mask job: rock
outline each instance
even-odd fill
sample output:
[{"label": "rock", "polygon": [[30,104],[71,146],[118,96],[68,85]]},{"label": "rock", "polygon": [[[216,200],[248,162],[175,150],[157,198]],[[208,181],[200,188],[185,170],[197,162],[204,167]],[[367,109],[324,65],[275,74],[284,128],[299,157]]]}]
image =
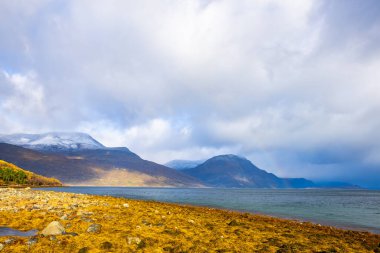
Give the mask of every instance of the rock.
[{"label": "rock", "polygon": [[8,238],[10,239],[7,239],[3,242],[7,245],[10,244],[13,244],[16,240],[13,238]]},{"label": "rock", "polygon": [[65,214],[59,218],[62,220],[68,220],[68,216]]},{"label": "rock", "polygon": [[87,217],[81,217],[81,219],[82,221],[91,223],[95,221]]},{"label": "rock", "polygon": [[79,253],[85,253],[89,252],[89,247],[85,247],[81,248],[78,252]]},{"label": "rock", "polygon": [[112,248],[113,247],[112,243],[108,242],[108,241],[104,242],[103,242],[100,247],[101,249],[108,250]]},{"label": "rock", "polygon": [[37,243],[38,242],[38,238],[32,238],[28,240],[26,244],[29,246],[31,246]]},{"label": "rock", "polygon": [[229,222],[228,225],[231,226],[239,226],[240,224],[235,220],[233,220]]},{"label": "rock", "polygon": [[2,251],[4,247],[4,246],[1,242],[0,244],[0,251]]},{"label": "rock", "polygon": [[135,244],[133,243],[138,244],[141,242],[141,239],[138,237],[129,237],[127,238],[128,244]]},{"label": "rock", "polygon": [[92,224],[88,227],[87,232],[90,233],[96,233],[100,232],[100,231],[102,227],[100,224]]},{"label": "rock", "polygon": [[124,202],[123,207],[128,208],[129,208],[129,204],[127,203],[125,203]]},{"label": "rock", "polygon": [[65,233],[65,230],[63,226],[57,221],[53,221],[40,233],[45,236],[54,235],[61,235]]},{"label": "rock", "polygon": [[41,206],[36,204],[34,204],[32,208],[33,210],[37,210],[41,209]]},{"label": "rock", "polygon": [[193,220],[189,219],[188,222],[194,224],[196,222]]},{"label": "rock", "polygon": [[78,236],[78,234],[74,232],[68,232],[70,233],[66,233],[66,235],[74,236]]}]

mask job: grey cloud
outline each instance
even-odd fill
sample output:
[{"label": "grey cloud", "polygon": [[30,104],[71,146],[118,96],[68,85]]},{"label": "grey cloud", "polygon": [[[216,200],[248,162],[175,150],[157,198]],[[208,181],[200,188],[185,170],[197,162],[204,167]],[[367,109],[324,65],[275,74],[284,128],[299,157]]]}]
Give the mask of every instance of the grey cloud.
[{"label": "grey cloud", "polygon": [[[380,107],[378,46],[379,30],[378,5],[376,1],[242,1],[108,1],[35,1],[22,2],[4,1],[0,4],[0,69],[5,73],[29,77],[28,82],[43,91],[43,97],[36,105],[33,93],[14,91],[4,76],[0,77],[0,118],[5,123],[0,126],[0,132],[81,131],[87,131],[106,145],[127,146],[147,159],[163,162],[172,159],[202,159],[222,153],[236,153],[249,157],[259,166],[284,176],[305,176],[316,179],[336,178],[373,185],[380,163],[377,157],[380,119],[376,116]],[[20,104],[11,110],[4,107],[4,100]],[[23,106],[22,100],[30,101]],[[33,78],[27,73],[36,73]]]}]

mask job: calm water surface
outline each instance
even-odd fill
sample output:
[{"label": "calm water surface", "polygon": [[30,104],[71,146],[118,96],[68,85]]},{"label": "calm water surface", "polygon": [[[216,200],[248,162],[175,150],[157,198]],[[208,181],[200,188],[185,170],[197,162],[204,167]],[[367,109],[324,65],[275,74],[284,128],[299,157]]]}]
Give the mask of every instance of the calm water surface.
[{"label": "calm water surface", "polygon": [[32,236],[36,235],[38,231],[36,230],[25,231],[21,231],[6,227],[0,227],[0,236],[26,236],[24,237]]},{"label": "calm water surface", "polygon": [[198,205],[214,207],[265,214],[280,217],[297,219],[345,228],[364,230],[380,234],[380,191],[370,190],[348,190],[326,189],[231,189],[209,188],[152,188],[118,187],[65,187],[63,188],[41,188],[44,190],[50,190],[66,192],[82,193],[98,195],[107,195],[127,198]]}]

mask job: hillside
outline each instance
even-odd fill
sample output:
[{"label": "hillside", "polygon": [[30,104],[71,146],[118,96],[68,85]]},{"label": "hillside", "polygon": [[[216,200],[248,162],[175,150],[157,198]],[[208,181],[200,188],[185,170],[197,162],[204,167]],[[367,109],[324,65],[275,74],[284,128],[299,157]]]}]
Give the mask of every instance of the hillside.
[{"label": "hillside", "polygon": [[251,188],[301,188],[314,187],[315,185],[313,182],[302,178],[288,179],[279,178],[273,174],[260,169],[247,159],[234,155],[220,155],[209,159],[205,162],[192,169],[186,169],[181,171],[191,176],[197,178],[208,186],[219,187]]},{"label": "hillside", "polygon": [[13,163],[18,166],[26,168],[35,173],[49,177],[54,177],[60,180],[65,184],[72,185],[115,186],[200,186],[203,184],[192,177],[175,170],[143,159],[126,148],[80,149],[33,150],[14,145],[4,143],[0,143],[0,158]]},{"label": "hillside", "polygon": [[54,178],[50,178],[42,176],[20,168],[12,164],[2,160],[0,160],[0,186],[11,186],[15,185],[30,186],[61,186],[62,184],[60,181]]}]

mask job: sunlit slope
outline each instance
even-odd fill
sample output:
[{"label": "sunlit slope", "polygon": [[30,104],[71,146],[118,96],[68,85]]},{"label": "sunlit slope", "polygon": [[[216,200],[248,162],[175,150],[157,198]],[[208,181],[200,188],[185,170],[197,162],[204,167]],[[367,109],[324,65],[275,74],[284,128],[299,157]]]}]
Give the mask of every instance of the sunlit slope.
[{"label": "sunlit slope", "polygon": [[22,169],[11,163],[5,162],[7,161],[0,160],[0,186],[6,185],[13,186],[11,185],[40,186],[61,186],[62,184],[60,181],[54,178],[50,178],[42,176],[26,170]]}]

